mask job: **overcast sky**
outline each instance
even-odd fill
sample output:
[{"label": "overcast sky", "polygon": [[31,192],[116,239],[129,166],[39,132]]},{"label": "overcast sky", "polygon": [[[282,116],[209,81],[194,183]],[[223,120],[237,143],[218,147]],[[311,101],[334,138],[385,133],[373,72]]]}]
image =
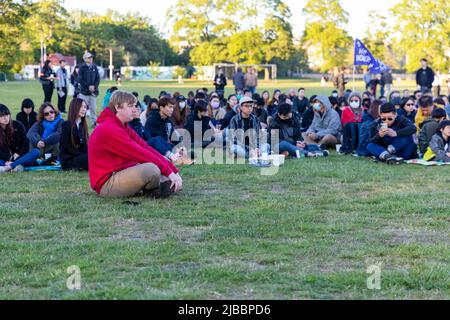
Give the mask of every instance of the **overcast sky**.
[{"label": "overcast sky", "polygon": [[[177,2],[177,0],[149,0],[149,1],[135,0],[65,0],[65,6],[69,9],[80,9],[92,11],[102,14],[109,8],[113,9],[122,13],[130,12],[138,12],[143,15],[150,17],[161,32],[165,22],[165,16],[168,8]],[[351,36],[361,38],[367,29],[367,17],[370,11],[379,11],[386,13],[395,4],[400,2],[400,0],[340,0],[344,8],[350,15],[349,24],[349,31]],[[292,13],[292,17],[291,21],[294,27],[294,35],[299,37],[304,29],[304,18],[302,15],[302,9],[308,0],[284,0],[290,6]]]}]

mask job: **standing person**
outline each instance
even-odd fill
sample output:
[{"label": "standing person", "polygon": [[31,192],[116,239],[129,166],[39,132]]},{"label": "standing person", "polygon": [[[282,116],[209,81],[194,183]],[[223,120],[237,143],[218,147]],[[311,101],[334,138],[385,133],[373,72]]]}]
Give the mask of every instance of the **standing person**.
[{"label": "standing person", "polygon": [[32,149],[37,149],[39,152],[38,156],[43,156],[46,154],[51,154],[51,162],[59,156],[59,146],[62,129],[63,120],[57,109],[49,103],[44,103],[39,110],[36,123],[31,127],[27,134]]},{"label": "standing person", "polygon": [[33,150],[32,152],[28,153],[29,144],[26,135],[25,128],[20,122],[11,120],[10,110],[4,105],[0,103],[0,173],[11,172],[19,172],[24,171],[24,166],[32,165],[39,155],[38,150]]},{"label": "standing person", "polygon": [[365,85],[365,90],[368,91],[370,86],[371,76],[371,75],[367,69],[365,69],[364,72],[363,78]]},{"label": "standing person", "polygon": [[69,119],[62,124],[62,131],[60,141],[60,152],[61,166],[63,170],[73,170],[88,171],[88,144],[89,136],[88,127],[86,119],[87,105],[83,99],[76,98],[71,101],[69,108],[68,118]]},{"label": "standing person", "polygon": [[256,70],[252,67],[250,67],[244,77],[245,83],[246,88],[253,94],[256,93],[256,89],[258,85],[258,76]]},{"label": "standing person", "polygon": [[57,84],[58,104],[58,108],[61,113],[65,113],[65,108],[68,90],[67,90],[69,82],[68,73],[66,69],[65,68],[66,64],[65,60],[61,60],[60,63],[60,67],[56,73],[57,77]]},{"label": "standing person", "polygon": [[133,196],[142,191],[155,198],[168,196],[173,192],[180,190],[182,186],[182,180],[178,173],[178,169],[143,140],[126,124],[133,119],[133,113],[137,99],[130,93],[122,91],[116,91],[111,97],[109,105],[101,114],[98,120],[99,124],[89,140],[88,148],[89,170],[89,175],[91,186],[100,196],[109,197],[122,197]]},{"label": "standing person", "polygon": [[428,63],[427,59],[421,59],[421,68],[417,70],[416,75],[416,83],[419,88],[423,94],[424,93],[432,89],[432,85],[434,80],[434,74],[433,70],[429,67],[428,68]]},{"label": "standing person", "polygon": [[441,87],[443,80],[442,76],[439,71],[436,71],[436,73],[434,77],[434,80],[432,84],[432,88],[433,96],[434,98],[438,98],[440,96],[441,88]]},{"label": "standing person", "polygon": [[336,68],[335,72],[334,83],[334,84],[336,88],[339,92],[338,96],[341,97],[343,97],[345,93],[345,83],[346,85],[344,70],[343,72],[342,68]]},{"label": "standing person", "polygon": [[40,74],[40,82],[41,82],[44,94],[44,102],[48,102],[51,103],[54,87],[54,80],[56,79],[56,75],[52,68],[52,65],[50,60],[46,60]]},{"label": "standing person", "polygon": [[16,116],[16,120],[20,122],[24,125],[24,126],[27,133],[31,127],[36,123],[37,119],[37,114],[34,110],[34,103],[31,99],[27,98],[23,100],[21,108],[21,112],[19,112]]},{"label": "standing person", "polygon": [[237,71],[233,76],[233,82],[235,89],[235,93],[237,93],[245,88],[245,80],[243,72],[241,67],[239,67],[238,66]]},{"label": "standing person", "polygon": [[97,66],[93,62],[93,56],[90,52],[86,52],[83,57],[85,63],[81,65],[79,72],[78,81],[80,85],[80,93],[79,97],[87,103],[92,124],[93,129],[96,125],[96,121],[97,117],[96,112],[96,99],[99,94],[99,89],[100,77],[99,72]]},{"label": "standing person", "polygon": [[225,87],[227,86],[227,79],[222,68],[220,68],[219,71],[219,73],[215,75],[214,82],[215,90],[222,100],[224,96]]},{"label": "standing person", "polygon": [[70,77],[70,82],[71,84],[74,88],[74,92],[73,97],[76,98],[77,98],[80,93],[80,86],[78,81],[79,69],[80,69],[79,65],[76,65],[73,72]]}]

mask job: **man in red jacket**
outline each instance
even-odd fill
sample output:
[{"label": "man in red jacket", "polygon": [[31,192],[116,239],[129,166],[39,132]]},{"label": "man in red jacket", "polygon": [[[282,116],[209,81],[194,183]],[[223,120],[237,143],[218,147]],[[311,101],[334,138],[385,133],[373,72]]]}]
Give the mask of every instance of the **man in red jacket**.
[{"label": "man in red jacket", "polygon": [[98,125],[93,132],[88,144],[89,174],[92,189],[102,196],[119,197],[133,196],[142,191],[155,197],[166,197],[172,193],[179,191],[182,187],[182,180],[178,173],[178,169],[143,140],[126,124],[133,119],[133,109],[137,99],[130,93],[122,91],[117,91],[112,94],[108,107],[101,114],[97,121]]}]

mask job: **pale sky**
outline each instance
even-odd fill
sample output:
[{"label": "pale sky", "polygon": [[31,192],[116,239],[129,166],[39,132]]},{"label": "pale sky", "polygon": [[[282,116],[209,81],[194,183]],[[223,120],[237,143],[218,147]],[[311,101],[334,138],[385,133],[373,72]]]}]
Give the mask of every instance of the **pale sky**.
[{"label": "pale sky", "polygon": [[[109,8],[113,9],[122,13],[130,12],[138,12],[142,15],[150,17],[154,25],[162,32],[164,27],[166,12],[169,7],[177,2],[177,0],[88,0],[65,0],[65,7],[69,9],[80,9],[92,11],[102,14]],[[350,15],[349,24],[349,32],[352,37],[362,38],[368,26],[367,19],[369,12],[375,10],[386,14],[390,8],[401,1],[399,0],[341,0],[341,4]],[[304,28],[304,18],[302,15],[302,9],[308,0],[284,0],[291,7],[292,16],[291,23],[293,24],[295,36],[300,36]]]}]

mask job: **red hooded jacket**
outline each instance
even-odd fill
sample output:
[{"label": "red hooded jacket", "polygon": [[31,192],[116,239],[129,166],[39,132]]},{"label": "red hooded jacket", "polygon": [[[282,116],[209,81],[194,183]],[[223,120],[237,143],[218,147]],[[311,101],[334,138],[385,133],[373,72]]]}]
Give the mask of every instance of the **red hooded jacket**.
[{"label": "red hooded jacket", "polygon": [[114,113],[110,109],[106,108],[97,119],[98,125],[93,132],[89,140],[88,148],[89,174],[92,189],[99,193],[105,183],[113,173],[144,163],[154,163],[160,170],[163,175],[167,177],[172,173],[178,173],[178,169],[137,135],[127,124],[124,125]]},{"label": "red hooded jacket", "polygon": [[342,127],[343,127],[348,123],[361,123],[362,119],[362,111],[358,116],[358,118],[356,118],[356,116],[352,109],[349,107],[345,107],[342,112],[341,119]]}]

